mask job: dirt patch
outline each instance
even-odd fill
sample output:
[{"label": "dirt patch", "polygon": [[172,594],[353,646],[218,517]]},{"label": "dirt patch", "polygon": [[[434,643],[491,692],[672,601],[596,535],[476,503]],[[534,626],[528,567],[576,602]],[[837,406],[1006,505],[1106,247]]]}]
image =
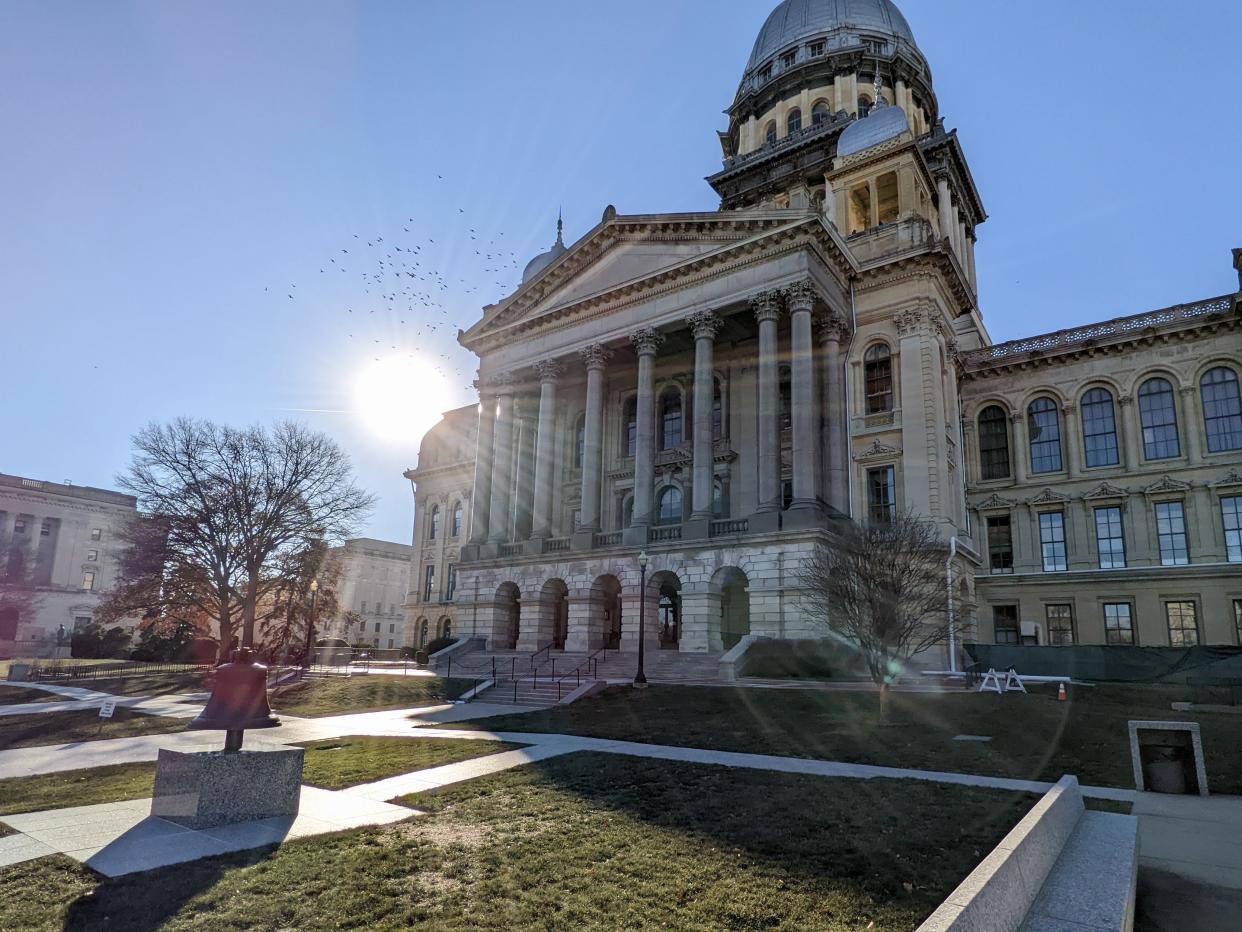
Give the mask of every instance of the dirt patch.
[{"label": "dirt patch", "polygon": [[426,842],[441,848],[450,849],[454,847],[473,849],[482,847],[495,840],[495,835],[487,828],[482,826],[455,824],[445,821],[437,821],[432,817],[424,817],[401,823],[394,827],[393,831],[408,839]]}]

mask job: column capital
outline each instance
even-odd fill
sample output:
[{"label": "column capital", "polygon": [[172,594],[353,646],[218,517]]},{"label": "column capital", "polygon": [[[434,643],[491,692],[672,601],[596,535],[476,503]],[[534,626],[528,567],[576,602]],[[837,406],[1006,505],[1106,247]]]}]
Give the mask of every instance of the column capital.
[{"label": "column capital", "polygon": [[1133,404],[1134,398],[1130,395],[1120,395],[1117,400],[1119,405],[1122,407],[1128,407]]},{"label": "column capital", "polygon": [[755,295],[750,298],[750,305],[757,321],[761,323],[768,321],[777,321],[782,310],[782,300],[780,292],[776,290],[769,290]]},{"label": "column capital", "polygon": [[686,319],[695,339],[705,339],[714,340],[724,325],[723,320],[713,312],[704,310],[691,313]]},{"label": "column capital", "polygon": [[555,360],[545,360],[535,363],[534,367],[539,377],[540,383],[550,383],[555,384],[563,370],[561,364]]},{"label": "column capital", "polygon": [[516,380],[512,372],[503,372],[489,378],[486,383],[496,395],[514,395]]},{"label": "column capital", "polygon": [[820,330],[820,338],[824,343],[833,341],[842,342],[849,338],[849,326],[844,316],[836,312],[830,312],[819,317],[817,323]]},{"label": "column capital", "polygon": [[929,319],[926,311],[920,308],[914,308],[899,313],[894,319],[900,337],[912,336],[922,332]]},{"label": "column capital", "polygon": [[613,355],[612,351],[597,343],[581,348],[578,352],[584,364],[588,370],[603,369],[608,361]]},{"label": "column capital", "polygon": [[1063,404],[1061,409],[1063,414],[1070,416],[1075,415],[1078,410],[1077,404],[1071,402]]},{"label": "column capital", "polygon": [[784,293],[787,306],[791,314],[799,312],[811,312],[819,296],[817,291],[811,280],[806,279],[793,283],[786,288]]},{"label": "column capital", "polygon": [[664,335],[652,328],[642,328],[630,334],[631,342],[640,356],[645,355],[654,356],[666,339]]}]

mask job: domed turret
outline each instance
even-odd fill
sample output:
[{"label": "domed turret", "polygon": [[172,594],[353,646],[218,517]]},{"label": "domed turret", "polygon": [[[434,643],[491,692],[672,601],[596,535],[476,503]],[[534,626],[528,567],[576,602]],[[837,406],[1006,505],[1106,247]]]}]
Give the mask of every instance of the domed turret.
[{"label": "domed turret", "polygon": [[537,256],[530,261],[523,272],[522,283],[524,284],[532,279],[549,266],[557,259],[568,251],[563,241],[563,220],[558,213],[557,232],[556,241],[550,250]]},{"label": "domed turret", "polygon": [[769,16],[759,34],[746,69],[749,74],[792,46],[812,37],[825,39],[826,50],[863,44],[864,40],[885,37],[901,40],[918,50],[913,34],[904,17],[891,0],[784,0]]}]

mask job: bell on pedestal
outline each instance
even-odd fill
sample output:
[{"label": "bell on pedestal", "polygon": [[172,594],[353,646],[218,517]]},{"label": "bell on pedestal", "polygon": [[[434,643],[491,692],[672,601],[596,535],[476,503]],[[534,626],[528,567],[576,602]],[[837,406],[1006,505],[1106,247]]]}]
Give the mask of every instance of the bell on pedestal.
[{"label": "bell on pedestal", "polygon": [[266,684],[267,668],[253,661],[254,651],[244,648],[235,652],[232,662],[218,667],[212,693],[203,711],[187,726],[189,730],[226,730],[225,752],[240,751],[244,730],[279,727],[281,723],[272,713],[268,704]]}]

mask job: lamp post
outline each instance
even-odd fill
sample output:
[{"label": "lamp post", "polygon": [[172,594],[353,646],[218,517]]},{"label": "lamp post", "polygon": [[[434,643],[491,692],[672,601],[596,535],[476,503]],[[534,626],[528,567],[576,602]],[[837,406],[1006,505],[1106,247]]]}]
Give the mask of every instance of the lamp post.
[{"label": "lamp post", "polygon": [[310,615],[308,623],[307,642],[303,665],[307,670],[312,665],[314,653],[314,640],[315,612],[318,586],[317,579],[312,579],[309,586],[311,596]]},{"label": "lamp post", "polygon": [[638,666],[636,675],[633,682],[635,688],[647,688],[647,680],[644,669],[645,615],[645,582],[648,563],[648,556],[645,551],[641,551],[638,558],[640,569],[639,633],[638,642]]}]

